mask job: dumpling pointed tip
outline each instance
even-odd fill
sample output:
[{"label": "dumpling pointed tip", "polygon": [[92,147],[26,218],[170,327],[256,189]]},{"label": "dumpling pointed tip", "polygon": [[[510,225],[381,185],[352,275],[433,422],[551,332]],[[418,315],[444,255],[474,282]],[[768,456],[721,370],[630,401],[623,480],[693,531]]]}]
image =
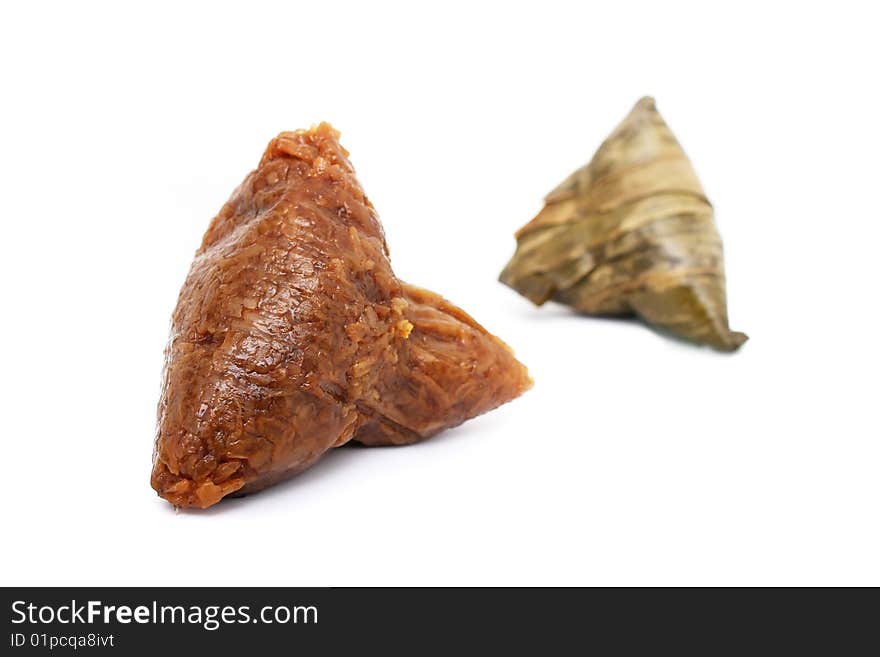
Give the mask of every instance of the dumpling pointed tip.
[{"label": "dumpling pointed tip", "polygon": [[307,129],[298,129],[292,132],[283,132],[278,136],[285,135],[298,135],[312,137],[325,137],[329,136],[338,140],[341,136],[341,132],[333,127],[329,122],[322,121],[317,124],[313,124]]},{"label": "dumpling pointed tip", "polygon": [[657,108],[655,99],[651,96],[642,96],[635,104],[629,114],[632,115],[657,113]]},{"label": "dumpling pointed tip", "polygon": [[731,331],[728,338],[729,351],[735,351],[740,348],[743,344],[749,340],[749,336],[744,333],[735,331]]},{"label": "dumpling pointed tip", "polygon": [[715,332],[711,336],[706,336],[702,339],[695,339],[691,336],[681,336],[686,339],[709,346],[717,351],[731,353],[737,351],[749,338],[745,333],[729,330]]},{"label": "dumpling pointed tip", "polygon": [[302,160],[322,170],[325,163],[342,163],[346,168],[351,169],[351,165],[347,160],[349,153],[339,142],[341,133],[329,123],[322,122],[307,129],[300,129],[293,131],[283,131],[270,141],[261,159],[260,167],[273,159],[288,158]]}]

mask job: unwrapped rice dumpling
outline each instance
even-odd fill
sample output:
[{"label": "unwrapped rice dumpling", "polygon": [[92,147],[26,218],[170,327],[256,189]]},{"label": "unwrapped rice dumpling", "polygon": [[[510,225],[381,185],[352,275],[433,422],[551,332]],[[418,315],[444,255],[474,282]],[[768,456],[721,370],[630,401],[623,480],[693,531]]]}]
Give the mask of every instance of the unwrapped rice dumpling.
[{"label": "unwrapped rice dumpling", "polygon": [[352,440],[369,445],[398,445],[416,442],[494,408],[520,395],[532,382],[509,348],[463,311],[436,294],[399,281],[391,269],[382,227],[330,125],[322,124],[312,130],[282,133],[271,141],[257,169],[249,174],[210,224],[181,291],[172,321],[159,406],[151,485],[163,498],[181,507],[208,507],[228,495],[254,492],[312,466],[327,450]]},{"label": "unwrapped rice dumpling", "polygon": [[728,325],[722,245],[713,217],[713,210],[681,146],[657,111],[653,99],[644,97],[599,148],[592,160],[546,196],[544,210],[516,233],[517,249],[499,279],[538,305],[552,299],[589,315],[637,315],[650,324],[666,332],[725,351],[735,350],[747,340],[746,334],[731,331]]}]

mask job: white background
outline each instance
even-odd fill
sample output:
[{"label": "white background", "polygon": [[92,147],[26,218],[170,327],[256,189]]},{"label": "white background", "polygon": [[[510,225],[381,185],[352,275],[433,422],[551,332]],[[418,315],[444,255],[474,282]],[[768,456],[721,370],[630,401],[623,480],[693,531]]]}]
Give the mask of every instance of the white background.
[{"label": "white background", "polygon": [[[878,442],[878,100],[878,21],[867,3],[660,3],[532,3],[304,3],[174,4],[6,3],[0,11],[2,238],[2,539],[0,580],[5,585],[392,585],[457,584],[705,585],[880,584],[880,446]],[[177,294],[206,225],[277,132],[324,120],[334,123],[384,224],[398,275],[445,294],[513,346],[534,375],[536,387],[519,400],[419,446],[336,450],[306,474],[251,498],[226,502],[206,512],[176,512],[148,487],[163,347]],[[513,231],[539,211],[543,195],[584,162],[641,95],[650,94],[687,150],[714,205],[726,248],[731,325],[752,339],[732,356],[671,341],[635,322],[585,319],[558,307],[535,308],[495,280],[514,248]]]}]

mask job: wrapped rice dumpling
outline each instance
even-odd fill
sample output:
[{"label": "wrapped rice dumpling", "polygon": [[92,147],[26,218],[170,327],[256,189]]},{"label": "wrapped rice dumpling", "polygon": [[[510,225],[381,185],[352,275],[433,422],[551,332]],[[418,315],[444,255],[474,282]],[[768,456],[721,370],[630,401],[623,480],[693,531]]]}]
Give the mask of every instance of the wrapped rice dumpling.
[{"label": "wrapped rice dumpling", "polygon": [[644,97],[605,141],[588,164],[578,170],[546,197],[544,210],[516,233],[517,249],[499,279],[538,305],[552,299],[587,314],[616,316],[634,314],[663,331],[725,351],[734,351],[748,339],[745,334],[731,331],[728,325],[722,246],[713,218],[713,210],[684,151],[657,111],[653,99]]}]

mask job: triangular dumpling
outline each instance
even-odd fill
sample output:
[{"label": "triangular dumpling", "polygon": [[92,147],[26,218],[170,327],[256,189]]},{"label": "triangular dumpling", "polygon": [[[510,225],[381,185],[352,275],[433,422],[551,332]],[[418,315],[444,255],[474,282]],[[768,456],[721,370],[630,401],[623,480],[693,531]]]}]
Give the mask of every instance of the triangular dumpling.
[{"label": "triangular dumpling", "polygon": [[195,257],[173,315],[160,403],[151,482],[160,495],[177,506],[208,507],[227,495],[253,492],[308,468],[328,450],[353,439],[368,444],[402,444],[414,442],[487,411],[518,396],[531,385],[528,374],[506,345],[440,296],[399,282],[392,271],[379,218],[360,187],[335,130],[323,123],[312,130],[281,134],[270,143],[257,170],[246,178],[212,222]]},{"label": "triangular dumpling", "polygon": [[644,97],[600,147],[590,163],[577,171],[546,197],[544,210],[517,232],[517,250],[499,279],[539,305],[551,299],[593,316],[636,314],[649,323],[673,334],[723,350],[736,350],[748,337],[728,329],[722,246],[713,218],[713,211],[685,153],[657,111],[653,99]]}]

